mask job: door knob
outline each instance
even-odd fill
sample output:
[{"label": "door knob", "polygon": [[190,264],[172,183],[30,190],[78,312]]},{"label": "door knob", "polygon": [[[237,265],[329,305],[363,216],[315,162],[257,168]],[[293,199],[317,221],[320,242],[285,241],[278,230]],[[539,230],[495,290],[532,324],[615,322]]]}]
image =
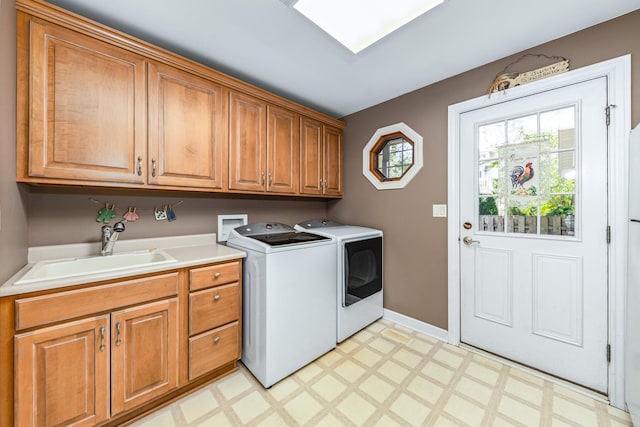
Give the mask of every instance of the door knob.
[{"label": "door knob", "polygon": [[472,245],[474,243],[480,243],[480,241],[479,240],[475,240],[470,236],[465,236],[463,239],[464,244],[468,246]]}]

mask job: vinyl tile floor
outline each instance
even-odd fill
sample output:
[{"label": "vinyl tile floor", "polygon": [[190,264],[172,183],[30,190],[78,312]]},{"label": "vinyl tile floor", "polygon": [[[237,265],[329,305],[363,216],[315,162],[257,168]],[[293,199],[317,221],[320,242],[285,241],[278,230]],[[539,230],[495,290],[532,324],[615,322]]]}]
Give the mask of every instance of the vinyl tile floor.
[{"label": "vinyl tile floor", "polygon": [[134,427],[233,426],[269,427],[310,426],[334,427],[351,426],[607,426],[631,426],[630,415],[599,400],[471,351],[453,346],[385,320],[379,320],[342,343],[335,349],[268,389],[264,388],[241,363],[239,371],[211,384],[136,422]]}]

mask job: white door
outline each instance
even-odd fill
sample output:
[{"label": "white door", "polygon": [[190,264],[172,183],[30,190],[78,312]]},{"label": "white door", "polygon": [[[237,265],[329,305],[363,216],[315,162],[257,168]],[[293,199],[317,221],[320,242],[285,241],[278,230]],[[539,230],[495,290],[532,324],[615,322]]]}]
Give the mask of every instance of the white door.
[{"label": "white door", "polygon": [[607,127],[605,121],[605,108],[607,104],[607,80],[603,77],[464,113],[460,118],[460,215],[461,341],[507,358],[602,392],[607,393],[607,294]]}]

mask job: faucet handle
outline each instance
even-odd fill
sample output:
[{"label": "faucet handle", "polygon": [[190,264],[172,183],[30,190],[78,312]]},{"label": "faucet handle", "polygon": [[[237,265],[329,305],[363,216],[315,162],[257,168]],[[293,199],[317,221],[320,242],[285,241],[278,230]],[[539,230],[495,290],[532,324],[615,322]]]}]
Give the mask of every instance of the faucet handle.
[{"label": "faucet handle", "polygon": [[125,228],[124,221],[118,221],[118,222],[114,224],[113,229],[114,232],[121,232],[125,231]]}]

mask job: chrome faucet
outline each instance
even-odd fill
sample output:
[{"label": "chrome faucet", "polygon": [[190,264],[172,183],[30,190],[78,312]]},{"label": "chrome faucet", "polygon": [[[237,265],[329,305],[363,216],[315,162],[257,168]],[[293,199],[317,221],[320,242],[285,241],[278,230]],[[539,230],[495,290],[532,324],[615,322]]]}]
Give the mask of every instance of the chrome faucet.
[{"label": "chrome faucet", "polygon": [[102,227],[102,238],[101,242],[102,246],[101,253],[102,256],[113,255],[113,248],[118,238],[120,233],[124,231],[125,229],[124,221],[120,221],[115,223],[113,227],[106,225]]}]

